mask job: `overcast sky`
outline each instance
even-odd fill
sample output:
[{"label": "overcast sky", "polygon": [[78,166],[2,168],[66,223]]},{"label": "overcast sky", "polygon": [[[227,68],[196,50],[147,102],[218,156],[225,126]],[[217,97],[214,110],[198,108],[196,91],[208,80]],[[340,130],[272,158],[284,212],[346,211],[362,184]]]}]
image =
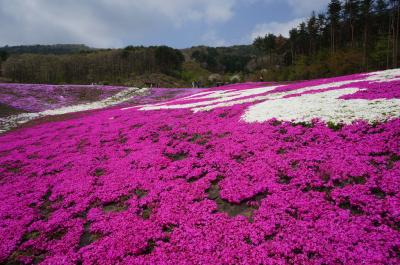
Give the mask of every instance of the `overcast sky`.
[{"label": "overcast sky", "polygon": [[81,43],[94,47],[124,47],[128,45],[159,45],[163,44],[178,48],[183,48],[195,45],[202,45],[221,46],[250,43],[255,37],[269,32],[277,34],[287,35],[289,30],[311,14],[312,10],[320,11],[325,8],[329,0],[0,0],[0,46],[9,45],[35,44]]}]

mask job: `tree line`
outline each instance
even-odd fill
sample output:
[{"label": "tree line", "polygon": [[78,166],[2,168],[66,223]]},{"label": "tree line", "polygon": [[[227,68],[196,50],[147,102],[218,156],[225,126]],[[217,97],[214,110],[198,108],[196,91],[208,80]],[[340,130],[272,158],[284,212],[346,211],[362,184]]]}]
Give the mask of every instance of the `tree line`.
[{"label": "tree line", "polygon": [[90,51],[97,50],[87,46],[83,44],[54,44],[52,45],[29,45],[9,46],[7,45],[3,47],[0,47],[0,54],[4,53],[5,54],[21,54],[25,53],[44,54],[65,54],[78,53],[84,51]]},{"label": "tree line", "polygon": [[[216,73],[228,75],[241,75],[245,80],[258,79],[261,74],[265,80],[279,81],[284,80],[298,80],[347,74],[366,71],[394,68],[399,67],[400,0],[331,0],[324,12],[318,13],[312,12],[310,17],[291,30],[287,38],[280,35],[269,34],[255,39],[252,45],[241,45],[229,47],[212,47],[200,46],[182,50],[178,50],[165,46],[129,46],[123,49],[95,49],[82,45],[46,45],[6,47],[0,48],[0,75],[14,82],[45,83],[99,83],[122,84],[138,76],[159,73],[190,83],[197,73],[207,74]],[[190,62],[190,69],[185,69],[185,62]]]},{"label": "tree line", "polygon": [[251,45],[236,45],[238,46],[224,47],[194,47],[191,53],[190,58],[200,64],[204,68],[212,72],[223,73],[235,73],[242,72],[246,73],[251,72],[251,69],[248,69],[247,66],[251,60],[261,54]]},{"label": "tree line", "polygon": [[351,73],[355,72],[394,68],[398,67],[399,61],[399,43],[400,5],[399,0],[331,0],[325,12],[317,14],[313,11],[309,18],[291,30],[287,39],[273,34],[268,34],[263,37],[258,37],[252,44],[269,57],[267,67],[270,76],[279,79],[305,79],[317,77]]},{"label": "tree line", "polygon": [[[0,48],[0,62],[3,76],[14,82],[45,83],[84,83],[123,84],[144,76],[150,79],[149,75],[160,73],[189,84],[200,75],[215,73],[227,73],[231,74],[242,73],[247,74],[252,71],[247,68],[247,64],[261,53],[252,45],[241,45],[229,47],[212,47],[200,46],[179,50],[164,46],[145,47],[141,46],[128,46],[122,49],[100,49],[86,48],[82,45],[36,45],[32,46],[17,46]],[[158,80],[147,80],[156,84]],[[185,61],[193,64],[184,64]],[[192,68],[194,63],[196,67]]]},{"label": "tree line", "polygon": [[146,73],[163,73],[169,75],[179,75],[182,65],[184,61],[184,57],[181,51],[165,46],[149,47],[137,47],[129,46],[123,49],[116,49],[85,51],[69,54],[37,54],[31,53],[13,54],[3,57],[7,57],[2,63],[2,75],[14,82],[45,83],[79,83],[84,84],[89,83],[120,84],[136,75],[140,75]]}]

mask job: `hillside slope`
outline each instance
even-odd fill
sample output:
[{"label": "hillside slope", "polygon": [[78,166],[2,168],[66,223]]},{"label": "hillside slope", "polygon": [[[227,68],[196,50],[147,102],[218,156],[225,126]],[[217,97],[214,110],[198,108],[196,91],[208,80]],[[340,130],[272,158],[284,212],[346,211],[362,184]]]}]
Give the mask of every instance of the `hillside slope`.
[{"label": "hillside slope", "polygon": [[386,71],[284,85],[242,84],[198,91],[194,90],[167,101],[159,101],[171,90],[155,89],[149,94],[135,99],[135,103],[92,112],[78,117],[16,130],[0,136],[0,200],[4,202],[0,207],[0,263],[85,264],[209,264],[220,264],[399,264],[400,249],[400,70]]}]

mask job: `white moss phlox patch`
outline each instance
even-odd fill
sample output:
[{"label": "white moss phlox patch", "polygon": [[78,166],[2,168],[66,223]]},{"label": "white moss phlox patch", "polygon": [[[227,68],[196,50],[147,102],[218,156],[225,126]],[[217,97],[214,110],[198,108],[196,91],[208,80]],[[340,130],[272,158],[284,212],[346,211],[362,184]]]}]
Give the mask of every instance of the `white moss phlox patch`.
[{"label": "white moss phlox patch", "polygon": [[[315,118],[327,121],[349,123],[355,120],[363,119],[369,121],[378,121],[400,116],[400,101],[397,99],[377,99],[373,100],[361,99],[340,99],[340,97],[353,94],[364,89],[362,82],[373,83],[382,83],[400,80],[400,69],[395,69],[391,70],[382,71],[354,76],[351,80],[331,81],[335,79],[326,79],[326,83],[304,87],[296,89],[290,89],[291,85],[283,86],[275,86],[238,90],[219,90],[203,92],[179,99],[163,103],[144,105],[139,107],[140,110],[151,110],[174,109],[190,108],[193,112],[204,111],[208,111],[217,108],[233,106],[233,105],[263,101],[248,108],[242,118],[243,121],[250,122],[262,122],[274,118],[287,121],[310,121]],[[280,88],[288,89],[282,92],[273,92]],[[304,93],[311,93],[309,94],[300,95]]]},{"label": "white moss phlox patch", "polygon": [[347,89],[332,90],[324,92],[312,94],[308,94],[297,97],[269,100],[263,102],[249,107],[242,117],[242,120],[249,122],[261,122],[275,118],[279,120],[302,122],[310,122],[314,117],[327,122],[330,121],[336,123],[351,123],[352,121],[360,119],[370,121],[377,121],[400,116],[400,99],[378,99],[372,100],[358,99],[344,100],[339,97],[357,92],[359,88],[345,88]]}]

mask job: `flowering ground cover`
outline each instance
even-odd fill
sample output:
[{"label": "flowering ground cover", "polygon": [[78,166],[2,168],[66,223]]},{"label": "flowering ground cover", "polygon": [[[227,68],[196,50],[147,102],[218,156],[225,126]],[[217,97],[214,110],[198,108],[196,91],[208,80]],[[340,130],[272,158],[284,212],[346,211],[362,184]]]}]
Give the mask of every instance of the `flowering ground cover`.
[{"label": "flowering ground cover", "polygon": [[108,107],[125,103],[132,105],[147,103],[154,103],[169,99],[202,91],[202,89],[186,89],[178,88],[174,89],[156,88],[150,90],[146,88],[133,88],[121,87],[99,86],[78,86],[74,85],[70,86],[42,85],[10,84],[0,84],[0,133],[7,131],[32,120],[45,117],[86,111]]},{"label": "flowering ground cover", "polygon": [[15,108],[24,110],[28,112],[38,112],[78,104],[96,101],[103,100],[127,88],[124,87],[88,85],[54,85],[32,84],[21,84],[5,83],[0,85],[0,103],[9,105]]},{"label": "flowering ground cover", "polygon": [[[0,263],[83,264],[399,264],[400,257],[400,70],[380,72],[282,85],[244,85],[189,91],[170,100],[159,102],[168,91],[160,89],[143,96],[143,104],[131,106],[127,102],[122,106],[92,112],[86,115],[62,121],[47,123],[6,133],[0,137]],[[136,97],[132,102],[141,103]]]}]

